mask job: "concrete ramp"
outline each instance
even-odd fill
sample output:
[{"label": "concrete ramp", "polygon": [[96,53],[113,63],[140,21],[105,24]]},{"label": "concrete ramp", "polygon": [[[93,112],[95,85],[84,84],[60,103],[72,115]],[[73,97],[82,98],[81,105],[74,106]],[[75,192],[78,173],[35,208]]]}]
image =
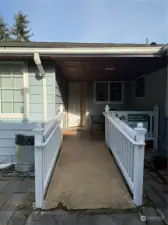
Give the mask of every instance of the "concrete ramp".
[{"label": "concrete ramp", "polygon": [[87,132],[83,131],[72,130],[64,134],[63,145],[50,183],[48,189],[45,200],[45,209],[52,209],[61,208],[70,210],[75,209],[130,209],[134,207],[131,197],[120,173],[111,154],[105,145],[103,136],[96,132],[91,137]]}]

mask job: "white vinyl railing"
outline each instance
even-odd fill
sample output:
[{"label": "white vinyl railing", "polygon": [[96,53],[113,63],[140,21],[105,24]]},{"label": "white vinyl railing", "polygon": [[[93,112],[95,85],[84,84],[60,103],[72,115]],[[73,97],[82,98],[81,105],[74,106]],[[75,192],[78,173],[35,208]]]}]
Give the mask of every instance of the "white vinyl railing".
[{"label": "white vinyl railing", "polygon": [[110,149],[123,175],[133,194],[133,201],[137,206],[142,205],[143,195],[143,181],[144,161],[144,153],[145,139],[146,129],[144,128],[142,123],[139,123],[136,128],[133,129],[110,113],[107,110],[104,114],[105,118],[105,140],[107,145]]},{"label": "white vinyl railing", "polygon": [[34,148],[35,154],[35,208],[40,208],[42,209],[44,205],[44,200],[46,192],[55,164],[62,142],[63,138],[63,134],[62,127],[61,123],[63,119],[63,113],[60,112],[56,119],[52,121],[49,126],[46,126],[46,129],[42,128],[38,123],[36,127],[33,131],[35,135],[35,150]]},{"label": "white vinyl railing", "polygon": [[[153,109],[153,111],[111,111],[111,113],[117,117],[121,120],[122,120],[128,125],[133,128],[134,128],[137,123],[143,121],[144,126],[147,130],[146,136],[145,138],[148,142],[148,140],[152,140],[154,144],[154,148],[157,149],[158,147],[158,136],[159,118],[159,107],[156,105]],[[138,122],[138,117],[139,117],[139,121]],[[135,122],[136,120],[137,122]]]}]

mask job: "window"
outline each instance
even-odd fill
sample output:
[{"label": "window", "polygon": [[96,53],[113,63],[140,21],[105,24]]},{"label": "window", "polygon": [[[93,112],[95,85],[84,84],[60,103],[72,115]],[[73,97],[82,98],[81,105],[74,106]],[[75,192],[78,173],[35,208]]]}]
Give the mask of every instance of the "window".
[{"label": "window", "polygon": [[136,80],[135,89],[136,87],[135,92],[136,97],[144,97],[145,95],[145,78],[143,77],[139,78]]},{"label": "window", "polygon": [[110,101],[121,101],[122,99],[122,84],[120,83],[110,83]]},{"label": "window", "polygon": [[96,83],[96,101],[103,101],[107,102],[108,100],[108,83]]},{"label": "window", "polygon": [[95,98],[95,102],[100,103],[117,102],[121,102],[122,100],[123,84],[120,82],[95,82],[94,94]]},{"label": "window", "polygon": [[0,63],[0,113],[3,114],[23,114],[24,112],[24,83],[23,68],[23,64],[21,63]]}]

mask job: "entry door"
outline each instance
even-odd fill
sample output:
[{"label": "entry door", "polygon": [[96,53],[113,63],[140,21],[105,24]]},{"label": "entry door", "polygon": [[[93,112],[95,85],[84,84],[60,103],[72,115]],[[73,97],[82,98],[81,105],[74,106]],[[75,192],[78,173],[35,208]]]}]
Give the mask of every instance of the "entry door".
[{"label": "entry door", "polygon": [[81,84],[77,82],[69,82],[68,105],[68,127],[76,127],[81,125],[81,109],[80,111],[81,105],[80,103],[81,99]]}]

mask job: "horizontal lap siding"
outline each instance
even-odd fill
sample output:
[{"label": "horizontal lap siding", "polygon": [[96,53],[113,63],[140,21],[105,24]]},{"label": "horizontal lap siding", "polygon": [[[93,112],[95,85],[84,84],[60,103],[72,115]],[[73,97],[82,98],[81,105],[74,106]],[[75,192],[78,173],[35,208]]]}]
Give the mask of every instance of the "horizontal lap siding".
[{"label": "horizontal lap siding", "polygon": [[132,99],[133,105],[133,109],[136,110],[153,110],[154,106],[158,104],[159,110],[159,148],[161,149],[165,149],[165,129],[166,131],[165,123],[166,125],[165,118],[165,108],[166,88],[167,79],[166,74],[166,67],[159,70],[153,72],[149,74],[144,74],[145,84],[145,96],[139,98],[135,96],[135,82],[132,82],[132,88],[133,90],[132,95],[133,101]]},{"label": "horizontal lap siding", "polygon": [[60,92],[59,81],[60,78],[59,75],[55,81],[55,100],[56,114],[58,112],[61,104],[63,104],[63,102],[62,97]]},{"label": "horizontal lap siding", "polygon": [[28,124],[20,123],[1,123],[0,126],[0,163],[4,162],[10,162],[10,160],[15,160],[16,151],[15,144],[15,135],[18,133],[30,133],[35,127],[35,123]]},{"label": "horizontal lap siding", "polygon": [[[43,78],[38,76],[38,71],[35,65],[32,65],[30,62],[29,65],[29,103],[30,101],[29,108],[30,112],[29,119],[30,121],[39,122],[43,122],[44,120],[44,108],[43,89]],[[47,121],[49,121],[54,118],[55,114],[55,96],[54,98],[55,92],[54,88],[55,78],[55,71],[53,62],[43,62],[43,66],[46,73],[46,81],[47,101]]]},{"label": "horizontal lap siding", "polygon": [[[15,160],[15,135],[19,132],[30,132],[34,129],[37,122],[43,123],[44,119],[44,111],[43,88],[43,79],[39,75],[37,68],[33,61],[28,61],[28,90],[29,102],[28,109],[29,107],[28,123],[24,123],[22,119],[0,119],[0,163],[5,160],[12,159],[9,157],[3,157],[6,156],[14,156]],[[54,66],[52,62],[43,63],[44,69],[46,72],[47,94],[47,102],[48,120],[54,119],[55,115],[55,73]]]},{"label": "horizontal lap siding", "polygon": [[45,65],[46,78],[48,79],[46,79],[47,91],[47,119],[48,121],[52,120],[55,116],[55,67],[53,63],[47,63],[49,64]]},{"label": "horizontal lap siding", "polygon": [[29,78],[28,82],[29,98],[29,121],[38,122],[43,122],[44,115],[43,98],[43,82],[42,78],[38,76],[38,71],[36,65],[33,65],[33,62],[29,62],[28,65],[28,74]]},{"label": "horizontal lap siding", "polygon": [[[57,71],[56,71],[55,88],[55,111],[56,115],[58,113],[60,109],[60,105],[63,105],[64,107],[65,113],[67,110],[67,106],[68,90],[68,84],[67,80],[62,74]],[[63,125],[65,129],[67,126],[66,115],[66,113],[63,121]]]}]

